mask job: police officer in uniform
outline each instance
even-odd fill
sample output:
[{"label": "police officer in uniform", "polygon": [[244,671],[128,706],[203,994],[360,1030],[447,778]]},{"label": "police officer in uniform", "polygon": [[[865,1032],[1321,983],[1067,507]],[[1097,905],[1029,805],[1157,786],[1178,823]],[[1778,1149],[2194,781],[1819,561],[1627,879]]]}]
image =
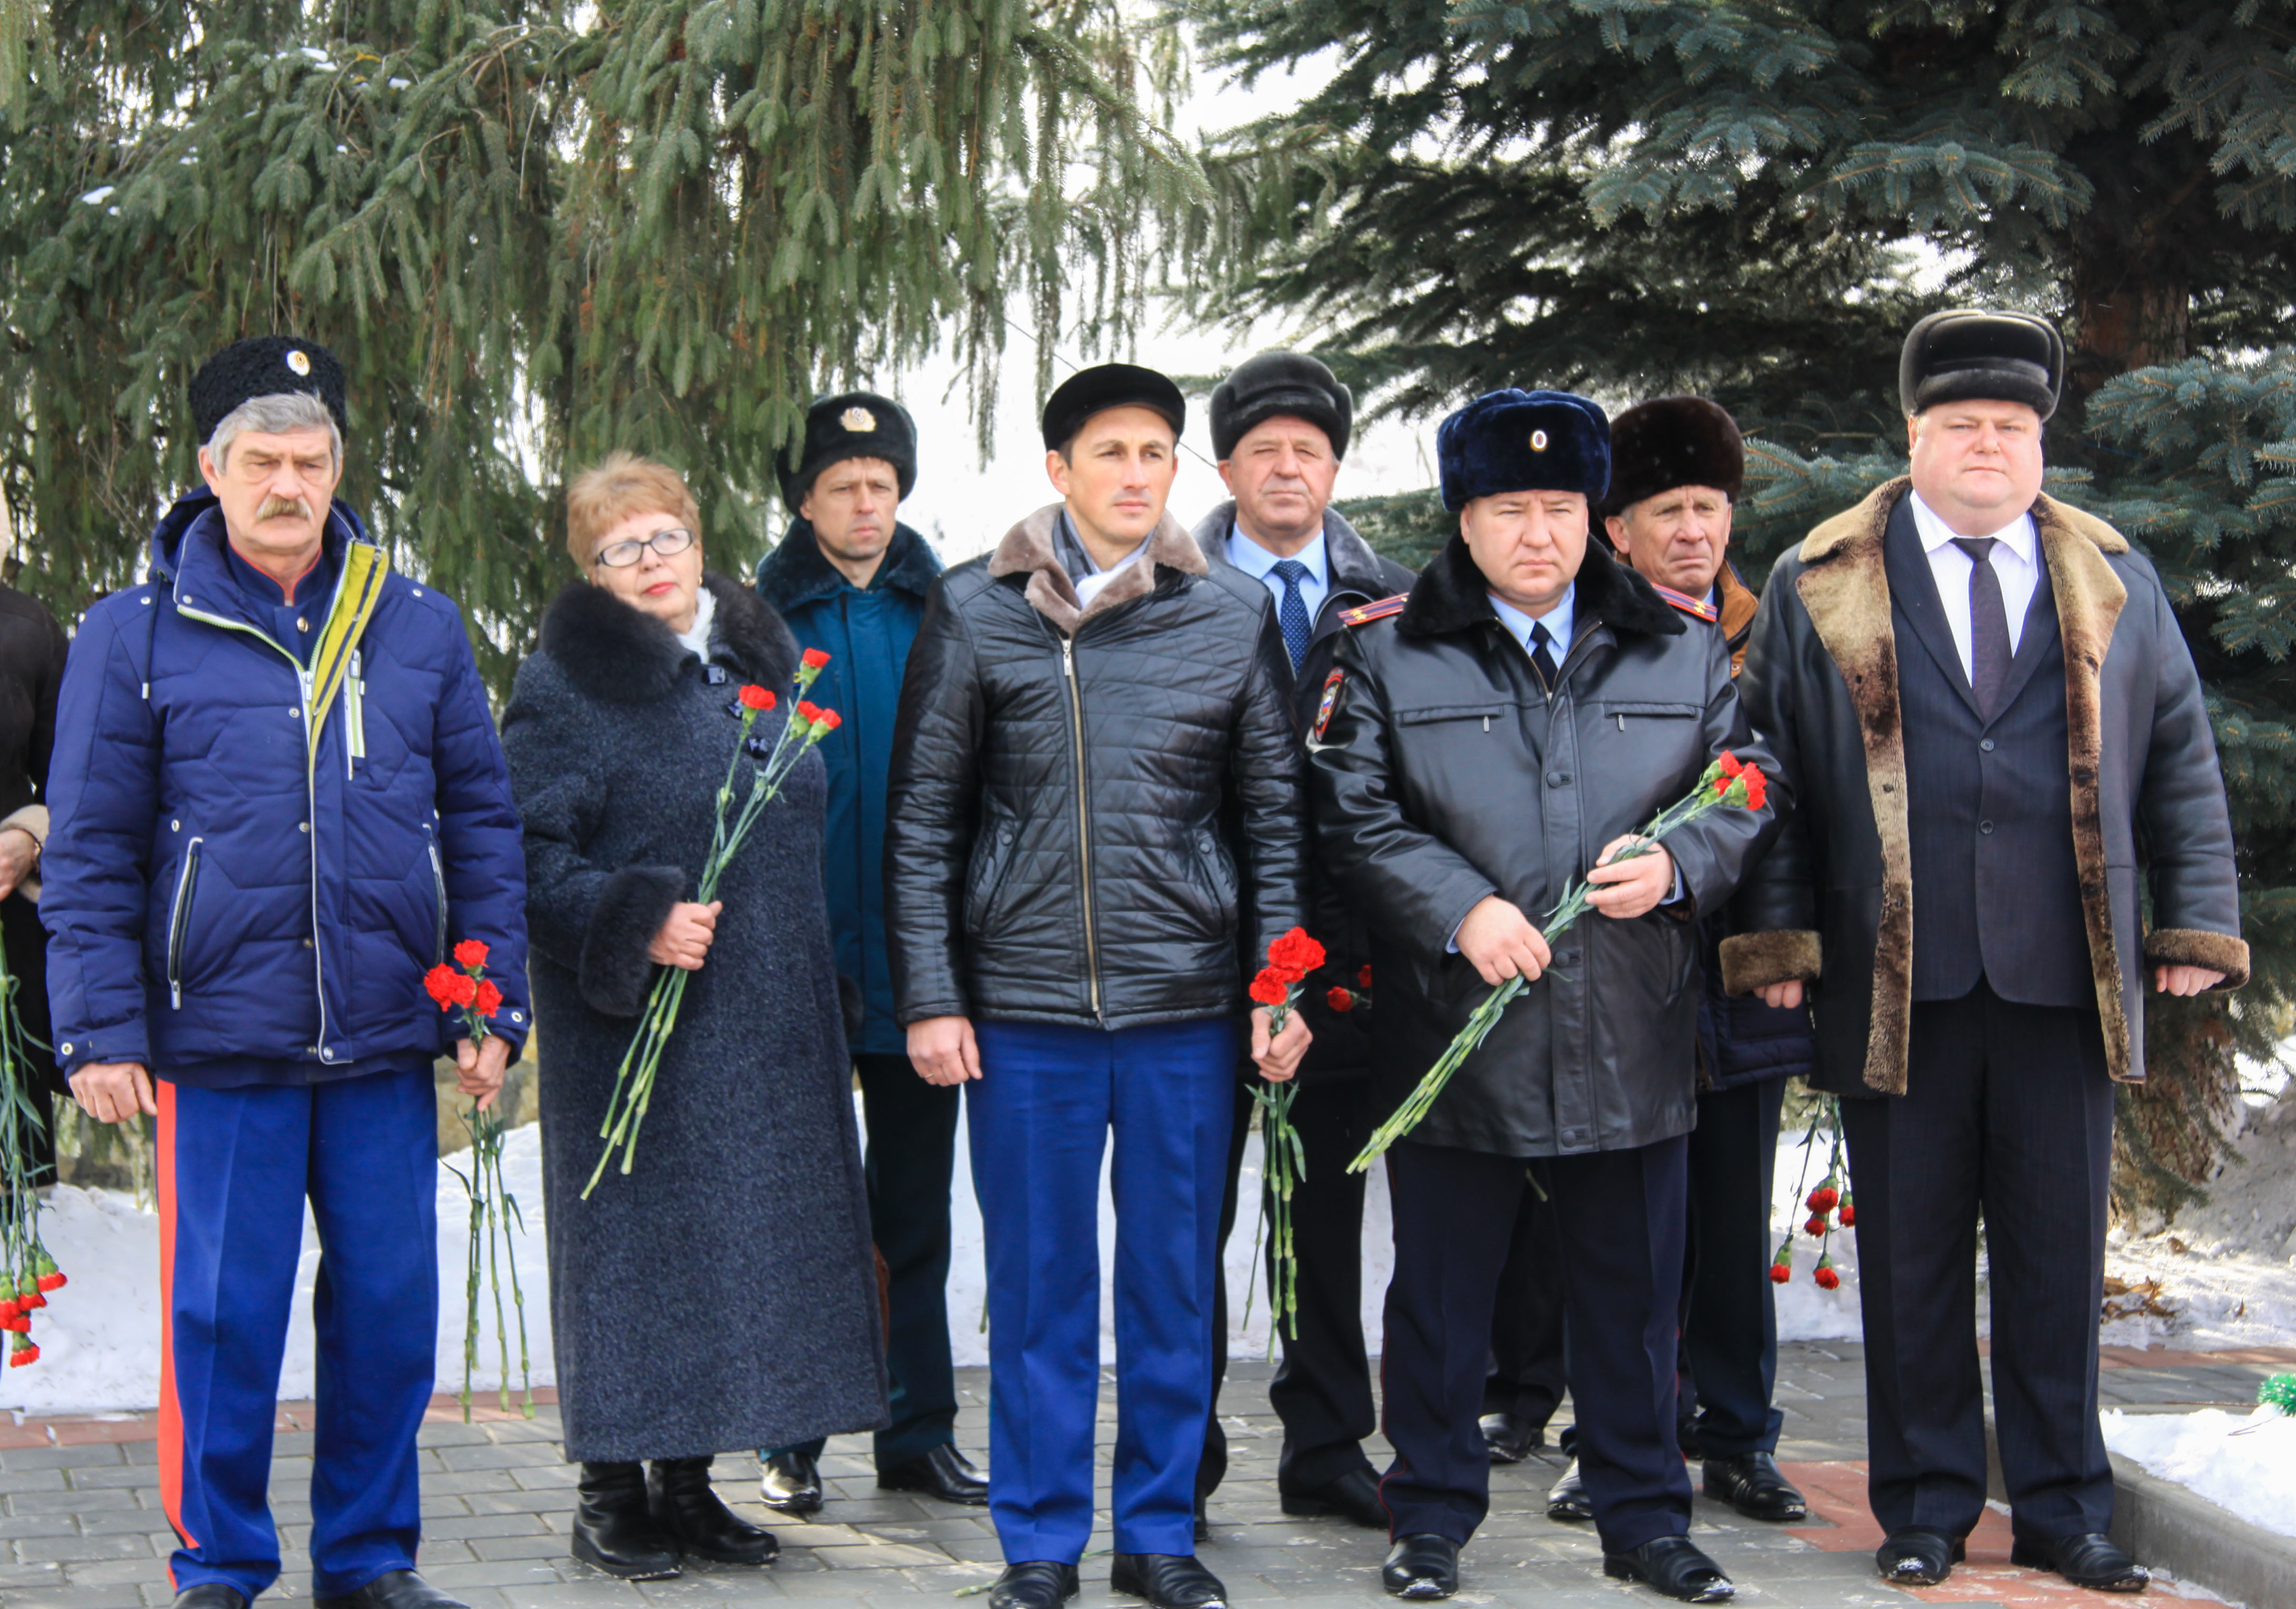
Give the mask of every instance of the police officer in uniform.
[{"label": "police officer in uniform", "polygon": [[[1654,812],[1686,795],[1725,748],[1762,764],[1738,706],[1723,642],[1588,541],[1590,511],[1610,480],[1610,428],[1595,404],[1569,393],[1507,391],[1483,396],[1444,421],[1438,437],[1443,498],[1460,530],[1403,598],[1357,612],[1337,653],[1341,685],[1311,745],[1311,795],[1320,854],[1366,919],[1380,998],[1373,1034],[1373,1076],[1382,1107],[1398,1105],[1496,984],[1517,975],[1530,982],[1417,1128],[1387,1153],[1398,1253],[1385,1312],[1386,1431],[1397,1455],[1381,1487],[1395,1539],[1382,1580],[1400,1597],[1444,1598],[1458,1588],[1458,1552],[1487,1513],[1490,1463],[1477,1423],[1496,1286],[1529,1164],[1558,1211],[1580,1453],[1609,1572],[1695,1603],[1730,1597],[1732,1584],[1688,1537],[1691,1492],[1675,1442],[1674,1385],[1698,998],[1693,918],[1727,900],[1769,824],[1767,811],[1717,810],[1635,858],[1612,859]],[[1597,885],[1593,911],[1551,943],[1533,924],[1581,874]]]}]

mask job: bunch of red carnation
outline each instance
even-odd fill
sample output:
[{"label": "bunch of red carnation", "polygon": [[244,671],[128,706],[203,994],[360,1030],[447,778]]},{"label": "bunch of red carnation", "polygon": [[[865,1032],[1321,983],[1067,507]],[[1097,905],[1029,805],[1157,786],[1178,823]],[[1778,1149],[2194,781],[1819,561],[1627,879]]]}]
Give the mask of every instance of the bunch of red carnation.
[{"label": "bunch of red carnation", "polygon": [[1268,962],[1253,979],[1248,992],[1252,1001],[1270,1008],[1270,1037],[1283,1031],[1296,998],[1296,986],[1325,961],[1325,948],[1296,926],[1269,943]]},{"label": "bunch of red carnation", "polygon": [[0,1302],[0,1330],[10,1333],[9,1368],[20,1367],[37,1362],[41,1355],[39,1346],[29,1339],[31,1311],[48,1306],[45,1294],[62,1287],[69,1282],[43,1246],[34,1241],[29,1265],[16,1277],[13,1293]]},{"label": "bunch of red carnation", "polygon": [[[1819,1242],[1820,1257],[1812,1275],[1813,1282],[1824,1290],[1836,1290],[1842,1283],[1830,1254],[1830,1236],[1836,1227],[1847,1229],[1855,1227],[1854,1205],[1843,1164],[1842,1148],[1837,1117],[1829,1165],[1823,1180],[1803,1197],[1801,1204],[1810,1214],[1800,1225],[1800,1231]],[[1792,1279],[1793,1235],[1790,1232],[1778,1246],[1768,1272],[1772,1281],[1783,1284]],[[1817,1130],[1815,1124],[1806,1148],[1815,1140]]]},{"label": "bunch of red carnation", "polygon": [[1716,796],[1726,804],[1738,804],[1751,811],[1764,808],[1767,796],[1767,778],[1759,768],[1739,761],[1733,753],[1725,750],[1718,758],[1720,773],[1714,780],[1713,787]]},{"label": "bunch of red carnation", "polygon": [[444,1012],[461,1010],[473,1042],[482,1041],[490,1034],[487,1024],[500,1009],[504,1000],[500,989],[482,974],[489,948],[477,940],[463,940],[453,948],[454,967],[443,964],[432,968],[424,977],[424,990]]}]

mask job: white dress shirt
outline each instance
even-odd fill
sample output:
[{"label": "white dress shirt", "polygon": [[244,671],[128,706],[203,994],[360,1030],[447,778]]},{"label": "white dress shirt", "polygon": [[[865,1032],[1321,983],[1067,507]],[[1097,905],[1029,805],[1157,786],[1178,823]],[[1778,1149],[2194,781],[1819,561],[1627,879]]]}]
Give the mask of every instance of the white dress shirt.
[{"label": "white dress shirt", "polygon": [[[1964,674],[1973,683],[1972,628],[1970,602],[1970,579],[1975,562],[1954,543],[1959,535],[1915,493],[1909,493],[1914,520],[1939,592]],[[1999,584],[2007,624],[2009,649],[2013,657],[2020,647],[2022,627],[2038,582],[2038,532],[2029,513],[2023,513],[1992,535],[1997,540],[1988,559]]]},{"label": "white dress shirt", "polygon": [[[1264,582],[1280,611],[1286,591],[1284,580],[1273,571],[1283,557],[1272,552],[1232,524],[1226,548],[1226,559],[1237,568]],[[1305,548],[1290,557],[1308,571],[1298,583],[1311,629],[1330,591],[1327,550],[1324,535],[1319,528]]]},{"label": "white dress shirt", "polygon": [[1534,625],[1544,625],[1552,643],[1549,652],[1558,670],[1567,657],[1574,636],[1575,615],[1575,581],[1565,588],[1561,598],[1548,613],[1535,619],[1495,594],[1489,596],[1495,613],[1512,635],[1523,645],[1527,652],[1535,651],[1530,637]]}]

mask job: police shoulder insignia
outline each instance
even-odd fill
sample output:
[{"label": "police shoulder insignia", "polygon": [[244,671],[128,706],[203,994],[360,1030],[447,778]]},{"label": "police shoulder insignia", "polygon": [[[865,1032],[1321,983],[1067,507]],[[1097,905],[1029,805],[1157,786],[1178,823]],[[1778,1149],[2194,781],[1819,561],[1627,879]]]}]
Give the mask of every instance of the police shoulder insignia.
[{"label": "police shoulder insignia", "polygon": [[1653,589],[1664,601],[1679,610],[1710,624],[1718,621],[1718,611],[1714,606],[1689,595],[1653,583]]},{"label": "police shoulder insignia", "polygon": [[1343,625],[1350,627],[1357,626],[1400,613],[1407,601],[1409,594],[1406,592],[1344,610],[1340,617]]},{"label": "police shoulder insignia", "polygon": [[1345,675],[1344,669],[1336,667],[1330,672],[1324,686],[1318,708],[1311,731],[1311,740],[1320,742],[1334,713]]}]

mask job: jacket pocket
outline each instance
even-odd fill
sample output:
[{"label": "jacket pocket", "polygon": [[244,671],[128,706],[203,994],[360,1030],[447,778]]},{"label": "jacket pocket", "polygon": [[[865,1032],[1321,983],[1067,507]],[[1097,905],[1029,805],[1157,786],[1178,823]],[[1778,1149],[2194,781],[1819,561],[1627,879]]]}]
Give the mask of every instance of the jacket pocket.
[{"label": "jacket pocket", "polygon": [[976,837],[967,880],[965,925],[968,934],[981,935],[988,933],[996,910],[996,898],[1012,863],[1017,829],[1010,821],[992,818]]},{"label": "jacket pocket", "polygon": [[447,959],[448,933],[448,905],[447,887],[443,872],[443,860],[435,830],[430,824],[424,826],[425,847],[431,876],[435,904],[434,966],[444,964]]},{"label": "jacket pocket", "polygon": [[1239,921],[1240,888],[1238,876],[1231,854],[1215,829],[1198,827],[1188,835],[1194,878],[1204,896],[1211,931],[1226,939],[1236,931]]},{"label": "jacket pocket", "polygon": [[1455,721],[1479,720],[1487,723],[1493,719],[1513,719],[1517,706],[1505,702],[1483,702],[1480,703],[1440,706],[1394,710],[1392,718],[1397,725],[1402,726]]},{"label": "jacket pocket", "polygon": [[181,1008],[184,963],[190,935],[193,900],[197,884],[203,838],[195,835],[188,843],[177,873],[176,885],[170,910],[166,972],[172,1009]]}]

